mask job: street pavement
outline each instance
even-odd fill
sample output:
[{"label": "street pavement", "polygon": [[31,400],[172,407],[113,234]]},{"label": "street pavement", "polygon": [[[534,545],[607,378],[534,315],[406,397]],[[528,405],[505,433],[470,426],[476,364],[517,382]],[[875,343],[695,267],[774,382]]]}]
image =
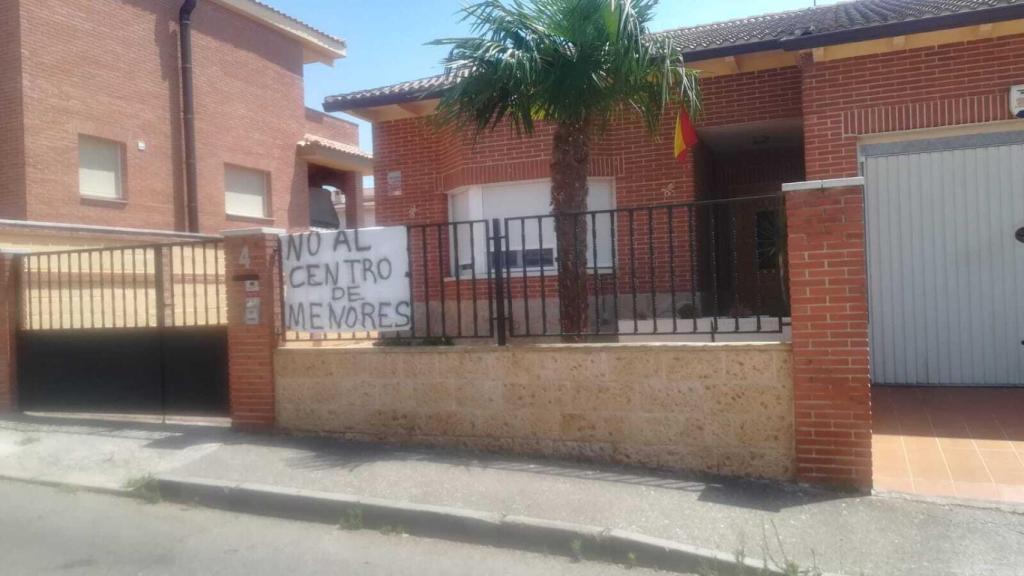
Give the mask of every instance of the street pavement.
[{"label": "street pavement", "polygon": [[750,558],[790,558],[804,567],[816,566],[833,573],[878,576],[1018,576],[1024,573],[1024,508],[986,508],[967,503],[918,501],[884,496],[856,496],[763,482],[700,478],[554,460],[528,459],[345,443],[334,439],[242,434],[223,427],[161,426],[129,422],[102,422],[25,416],[0,419],[0,476],[117,489],[143,475],[182,477],[232,483],[250,483],[557,521],[623,530],[730,554],[741,550]]},{"label": "street pavement", "polygon": [[0,480],[0,572],[8,576],[49,575],[238,575],[251,576],[292,574],[296,575],[423,576],[458,575],[584,576],[652,576],[655,572],[589,562],[574,563],[562,558],[376,532],[343,530],[335,527],[161,503],[150,504],[128,498]]}]

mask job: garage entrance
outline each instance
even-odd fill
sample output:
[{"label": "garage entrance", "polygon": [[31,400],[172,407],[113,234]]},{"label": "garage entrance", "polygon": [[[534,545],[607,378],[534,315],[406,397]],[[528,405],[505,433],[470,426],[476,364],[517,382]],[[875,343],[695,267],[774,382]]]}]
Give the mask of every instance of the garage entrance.
[{"label": "garage entrance", "polygon": [[866,191],[871,366],[873,383],[883,385],[972,386],[1024,386],[1024,132],[1006,132],[862,146]]},{"label": "garage entrance", "polygon": [[105,413],[146,413],[214,415],[227,414],[227,322],[223,248],[220,241],[212,241],[40,253],[21,256],[17,266],[19,309],[16,349],[20,408],[31,411],[63,411]]}]

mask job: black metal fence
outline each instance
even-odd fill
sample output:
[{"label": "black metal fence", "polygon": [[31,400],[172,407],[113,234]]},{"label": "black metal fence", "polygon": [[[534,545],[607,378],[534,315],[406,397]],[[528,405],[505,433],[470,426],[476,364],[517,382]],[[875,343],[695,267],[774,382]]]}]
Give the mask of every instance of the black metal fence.
[{"label": "black metal fence", "polygon": [[218,240],[172,244],[129,246],[23,254],[19,270],[19,329],[27,331],[121,328],[145,328],[225,325],[227,321],[227,305],[222,242]]},{"label": "black metal fence", "polygon": [[227,299],[223,247],[220,241],[193,242],[44,252],[21,255],[15,268],[18,285],[17,363],[20,407],[27,410],[99,412],[226,414],[228,406],[227,367]]},{"label": "black metal fence", "polygon": [[[599,338],[641,337],[649,339],[701,336],[713,340],[723,335],[782,334],[788,323],[788,292],[785,253],[786,241],[784,211],[780,194],[753,197],[595,211],[563,215],[532,215],[500,219],[407,226],[413,316],[410,330],[335,334],[309,334],[283,330],[285,340],[380,340],[396,343],[413,340],[486,339],[566,337]],[[571,277],[572,294],[586,294],[584,321],[569,329],[562,323],[556,227],[568,220],[586,230],[574,240],[574,251],[581,255]]]}]

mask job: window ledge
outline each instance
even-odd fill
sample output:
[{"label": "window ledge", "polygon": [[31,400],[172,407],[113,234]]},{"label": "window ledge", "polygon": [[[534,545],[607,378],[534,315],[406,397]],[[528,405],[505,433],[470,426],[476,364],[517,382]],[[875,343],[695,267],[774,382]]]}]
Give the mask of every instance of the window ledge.
[{"label": "window ledge", "polygon": [[274,218],[252,216],[227,213],[225,218],[230,221],[264,224],[272,224],[276,223]]},{"label": "window ledge", "polygon": [[122,198],[115,198],[87,195],[80,195],[80,199],[82,204],[97,206],[116,208],[125,208],[128,202]]}]

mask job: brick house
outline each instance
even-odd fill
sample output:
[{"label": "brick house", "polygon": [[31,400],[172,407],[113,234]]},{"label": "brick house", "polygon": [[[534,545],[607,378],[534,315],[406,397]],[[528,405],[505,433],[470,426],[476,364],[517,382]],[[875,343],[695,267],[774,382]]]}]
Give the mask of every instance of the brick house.
[{"label": "brick house", "polygon": [[[630,236],[650,237],[650,260],[668,250],[685,253],[668,280],[699,309],[714,299],[713,315],[742,315],[750,305],[743,293],[759,283],[761,228],[788,226],[787,312],[793,325],[797,474],[804,479],[870,478],[870,384],[1018,386],[1024,379],[1024,297],[1024,123],[1024,2],[1017,0],[857,0],[851,2],[661,32],[676,43],[690,67],[703,72],[704,113],[696,124],[701,142],[681,166],[672,155],[673,109],[663,119],[658,140],[649,139],[640,122],[624,113],[603,135],[592,151],[590,209],[633,210],[756,197],[785,190],[785,208],[751,202],[724,215],[733,224],[715,239],[714,216],[706,213],[679,229],[702,240],[677,247],[666,241],[657,222],[633,235],[614,233],[604,250],[626,254],[641,272],[649,262]],[[532,139],[519,139],[506,127],[476,137],[438,129],[429,119],[454,76],[442,75],[326,98],[325,110],[346,112],[373,122],[375,138],[376,222],[381,225],[422,224],[504,217],[517,260],[509,267],[528,295],[557,288],[550,255],[537,250],[539,233],[512,229],[517,216],[539,217],[547,213],[551,131],[542,127]],[[630,270],[615,289],[635,293],[651,287],[652,316],[660,317],[665,278],[654,275]],[[427,262],[421,276],[446,278],[426,290],[451,294],[451,277],[466,278],[450,250]],[[735,269],[717,272],[724,286],[701,283],[724,263]],[[530,273],[549,268],[547,285]],[[766,301],[783,296],[762,291]]]},{"label": "brick house", "polygon": [[[183,129],[183,65],[181,18],[185,8],[180,0],[19,0],[0,4],[0,219],[14,221],[5,228],[4,245],[66,245],[68,234],[111,235],[91,227],[214,234],[226,229],[259,226],[306,229],[311,223],[311,194],[330,196],[320,188],[327,185],[359,202],[362,175],[371,171],[371,156],[359,151],[357,126],[303,106],[303,65],[318,62],[328,65],[345,56],[346,43],[254,0],[200,0],[189,15],[194,114],[195,190],[189,190],[186,135]],[[64,228],[35,228],[35,237],[27,238],[18,222],[60,224]],[[188,204],[196,204],[196,218],[190,218]]]},{"label": "brick house", "polygon": [[[1009,0],[909,0],[897,2],[860,1],[661,32],[675,42],[691,67],[703,72],[704,113],[697,123],[701,142],[682,166],[671,155],[674,109],[664,117],[658,140],[651,140],[637,120],[624,113],[602,136],[592,152],[590,210],[633,209],[700,201],[753,197],[779,192],[784,183],[868,175],[869,209],[896,211],[909,196],[890,194],[871,203],[880,190],[894,188],[908,195],[921,193],[905,181],[925,176],[919,155],[910,157],[904,175],[885,173],[896,142],[913,141],[930,150],[961,149],[963,132],[1004,134],[977,138],[979,154],[1007,153],[1001,139],[1014,140],[1023,129],[1009,103],[1010,87],[1024,82],[1024,2]],[[532,139],[519,139],[506,127],[476,137],[438,129],[428,119],[453,77],[443,75],[326,98],[325,110],[347,112],[374,122],[377,224],[420,224],[547,214],[550,129],[542,127]],[[778,226],[776,206],[749,203],[713,223],[714,215],[699,212],[695,232],[697,248],[709,244],[707,226],[724,226],[712,250],[701,250],[690,271],[682,242],[673,276],[680,299],[696,293],[695,306],[716,298],[716,315],[780,306],[780,285],[757,277],[767,271],[757,263],[763,227]],[[886,285],[912,285],[943,269],[894,274],[922,247],[904,241],[907,253],[882,262],[893,221],[915,218],[916,210],[904,207],[901,216],[867,221],[879,267],[873,281]],[[536,253],[538,231],[525,223],[510,231],[512,249],[523,251],[514,270],[553,268],[552,233],[540,230],[549,240],[541,255]],[[1020,374],[1019,336],[1000,343],[1005,360],[998,374],[969,376],[996,384]],[[1015,206],[998,232],[1006,261],[1024,256],[1013,244],[1013,227],[1024,225],[1021,206]],[[619,283],[636,281],[639,292],[656,283],[658,300],[666,289],[664,277],[636,272]],[[895,371],[885,380],[920,381],[933,377],[924,367],[937,356],[935,349],[916,372]],[[1020,195],[1019,162],[1003,162],[998,169],[1014,194]],[[890,345],[904,347],[902,326],[879,326]],[[932,215],[925,224],[928,230],[957,226],[951,215]],[[975,218],[989,218],[989,203],[974,202],[961,206]],[[655,217],[652,255],[668,246]],[[439,276],[459,276],[448,255],[441,254]],[[718,266],[718,286],[703,285],[701,270]],[[622,229],[615,239],[620,260],[632,250]],[[860,327],[866,310],[855,309],[844,321]],[[597,237],[596,259],[613,249]],[[649,262],[645,254],[635,253],[636,267],[642,271]],[[952,306],[951,293],[928,305]],[[638,214],[636,237],[648,234]],[[892,306],[894,301],[878,296],[877,306]],[[659,299],[653,315],[667,314]],[[758,283],[760,304],[749,294]],[[1014,292],[1010,284],[996,290],[1001,294]],[[1009,196],[996,199],[1007,204],[1019,201]],[[1007,334],[1024,326],[1005,326]],[[719,255],[713,265],[707,252]]]}]

